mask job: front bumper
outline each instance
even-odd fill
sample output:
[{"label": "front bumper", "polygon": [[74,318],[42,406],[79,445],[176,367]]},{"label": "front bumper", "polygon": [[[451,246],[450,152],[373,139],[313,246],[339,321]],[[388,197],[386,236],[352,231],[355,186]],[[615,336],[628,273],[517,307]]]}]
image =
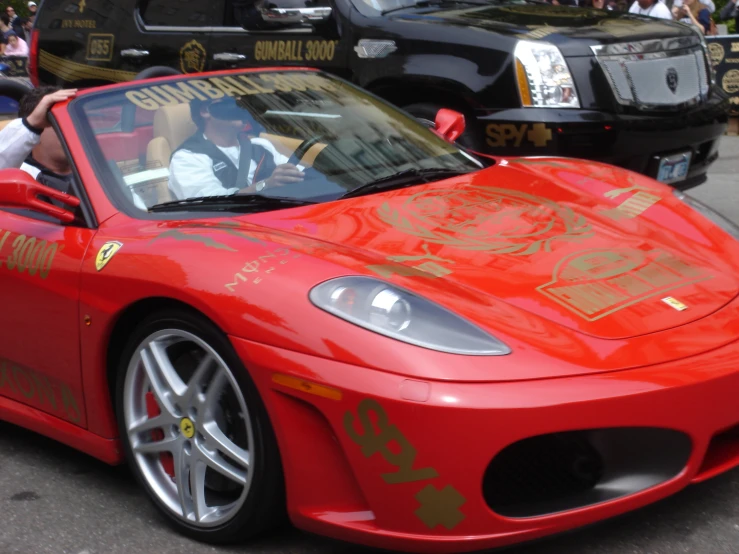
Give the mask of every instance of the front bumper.
[{"label": "front bumper", "polygon": [[698,185],[705,180],[708,167],[717,159],[719,139],[726,129],[728,119],[726,99],[716,96],[702,106],[682,113],[658,116],[648,115],[628,115],[589,110],[523,108],[506,110],[479,116],[474,124],[478,127],[475,132],[484,138],[483,153],[496,155],[531,156],[551,155],[595,160],[619,166],[656,178],[660,158],[673,154],[692,151],[692,161],[687,179],[672,186],[683,189]]},{"label": "front bumper", "polygon": [[[415,552],[463,552],[502,546],[557,533],[630,511],[674,493],[693,482],[701,481],[739,465],[739,404],[735,399],[739,384],[739,342],[680,361],[639,369],[568,378],[488,384],[420,381],[234,338],[233,343],[260,388],[278,437],[286,479],[290,517],[299,528],[336,538],[382,548]],[[648,455],[647,464],[672,465],[668,471],[655,466],[649,474],[663,475],[643,488],[625,486],[623,494],[603,500],[528,517],[503,516],[491,509],[484,482],[489,465],[508,446],[529,437],[581,430],[633,429],[646,427],[684,438],[673,457]],[[611,450],[609,457],[626,458],[624,480],[634,483],[640,470],[628,475],[629,467],[637,468],[640,449],[624,445],[629,452],[613,452],[623,440],[595,447]],[[292,376],[300,386],[287,386],[274,375]],[[316,384],[329,386],[334,393],[326,394]],[[652,444],[643,442],[643,451],[655,450]]]}]

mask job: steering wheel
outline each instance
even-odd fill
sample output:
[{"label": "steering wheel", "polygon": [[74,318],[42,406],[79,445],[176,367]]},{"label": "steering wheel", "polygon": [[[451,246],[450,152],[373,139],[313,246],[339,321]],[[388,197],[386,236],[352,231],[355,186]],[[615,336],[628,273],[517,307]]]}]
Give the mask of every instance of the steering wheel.
[{"label": "steering wheel", "polygon": [[320,133],[310,138],[303,140],[291,155],[286,163],[296,165],[298,165],[307,151],[322,140],[327,135],[324,133]]}]

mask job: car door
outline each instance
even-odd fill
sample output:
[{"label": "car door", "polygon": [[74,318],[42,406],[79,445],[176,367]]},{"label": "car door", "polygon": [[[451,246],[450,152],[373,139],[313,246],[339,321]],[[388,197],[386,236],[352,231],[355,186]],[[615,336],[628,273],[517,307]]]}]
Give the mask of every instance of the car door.
[{"label": "car door", "polygon": [[185,73],[199,72],[205,70],[209,36],[213,22],[213,9],[209,1],[165,0],[137,0],[132,19],[134,23],[119,37],[121,62],[123,70],[136,73],[153,66],[166,66],[174,68]]},{"label": "car door", "polygon": [[79,425],[85,425],[80,365],[80,341],[79,284],[81,262],[95,231],[81,224],[63,224],[30,211],[0,209],[0,303],[3,308],[3,324],[0,333],[0,395]]},{"label": "car door", "polygon": [[[237,2],[230,0],[213,0],[216,23],[212,33],[210,46],[211,52],[208,58],[209,67],[216,70],[245,67],[305,66],[321,68],[340,75],[346,75],[349,44],[338,31],[337,19],[339,15],[333,7],[331,0],[269,0],[272,29],[256,28],[252,20],[243,17]],[[318,17],[328,9],[334,10],[325,21],[318,19],[300,24],[299,9],[303,18]]]}]

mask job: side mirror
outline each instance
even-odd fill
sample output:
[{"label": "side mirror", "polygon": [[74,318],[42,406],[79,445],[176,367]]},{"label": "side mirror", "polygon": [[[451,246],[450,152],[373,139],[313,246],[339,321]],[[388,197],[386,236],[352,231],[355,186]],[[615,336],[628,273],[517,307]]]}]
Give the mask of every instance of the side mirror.
[{"label": "side mirror", "polygon": [[435,119],[434,131],[440,136],[450,142],[454,142],[458,137],[462,135],[465,129],[465,118],[462,113],[448,109],[440,109],[437,113]]},{"label": "side mirror", "polygon": [[0,207],[27,209],[53,217],[67,223],[74,221],[75,215],[70,211],[52,204],[44,200],[40,196],[59,201],[71,207],[77,207],[80,203],[80,199],[46,186],[36,181],[31,175],[20,169],[5,169],[0,171]]},{"label": "side mirror", "polygon": [[262,18],[267,22],[276,24],[289,25],[307,23],[313,23],[325,21],[329,19],[333,9],[329,7],[303,8],[282,8],[274,7],[272,8],[265,8],[261,9]]}]

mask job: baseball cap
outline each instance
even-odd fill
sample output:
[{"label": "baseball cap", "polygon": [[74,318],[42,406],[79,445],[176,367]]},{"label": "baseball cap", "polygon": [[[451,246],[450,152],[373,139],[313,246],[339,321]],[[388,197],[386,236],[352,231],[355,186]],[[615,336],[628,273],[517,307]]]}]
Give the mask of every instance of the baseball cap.
[{"label": "baseball cap", "polygon": [[36,2],[31,1],[30,3],[29,1],[27,5],[29,8],[33,6],[37,6]]}]

